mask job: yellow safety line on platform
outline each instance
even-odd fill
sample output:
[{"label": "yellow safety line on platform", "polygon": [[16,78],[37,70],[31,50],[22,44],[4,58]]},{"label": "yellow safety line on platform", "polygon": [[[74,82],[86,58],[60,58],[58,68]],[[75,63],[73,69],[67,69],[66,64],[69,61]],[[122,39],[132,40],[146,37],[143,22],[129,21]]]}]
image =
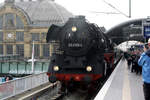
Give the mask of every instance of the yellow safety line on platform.
[{"label": "yellow safety line on platform", "polygon": [[126,63],[124,67],[123,65],[124,69],[124,80],[123,87],[122,96],[122,100],[131,100],[131,95],[130,84],[128,76],[127,64]]}]

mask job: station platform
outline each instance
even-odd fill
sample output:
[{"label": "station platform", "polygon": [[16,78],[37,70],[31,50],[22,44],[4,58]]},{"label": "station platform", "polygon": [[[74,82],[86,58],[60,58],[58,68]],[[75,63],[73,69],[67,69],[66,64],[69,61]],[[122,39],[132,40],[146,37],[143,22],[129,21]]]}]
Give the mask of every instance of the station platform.
[{"label": "station platform", "polygon": [[136,73],[131,73],[129,69],[128,68],[127,61],[123,59],[118,63],[118,64],[115,69],[112,73],[111,75],[102,88],[97,95],[94,100],[144,100],[143,87],[142,76],[140,75],[136,75]]}]

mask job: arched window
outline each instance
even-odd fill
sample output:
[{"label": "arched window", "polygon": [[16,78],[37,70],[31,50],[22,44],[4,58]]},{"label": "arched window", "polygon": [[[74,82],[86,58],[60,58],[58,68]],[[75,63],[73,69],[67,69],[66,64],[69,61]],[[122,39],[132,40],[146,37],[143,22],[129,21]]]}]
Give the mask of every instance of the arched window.
[{"label": "arched window", "polygon": [[18,16],[16,16],[16,28],[19,29],[23,29],[24,27],[24,25],[20,17]]},{"label": "arched window", "polygon": [[14,14],[10,13],[6,13],[8,14],[5,14],[5,24],[6,28],[10,28],[15,27],[14,18]]},{"label": "arched window", "polygon": [[[5,14],[5,27],[8,28],[16,27],[16,29],[23,29],[24,28],[24,24],[21,19],[17,14],[16,17],[16,22],[15,21],[15,14],[10,13],[6,13],[8,14]],[[3,23],[1,20],[1,19],[4,20],[2,19],[4,17],[0,16],[0,26],[2,24],[1,23]],[[3,27],[1,26],[0,27],[1,28]],[[16,24],[15,26],[15,22]],[[1,18],[1,17],[2,17],[2,18]]]}]

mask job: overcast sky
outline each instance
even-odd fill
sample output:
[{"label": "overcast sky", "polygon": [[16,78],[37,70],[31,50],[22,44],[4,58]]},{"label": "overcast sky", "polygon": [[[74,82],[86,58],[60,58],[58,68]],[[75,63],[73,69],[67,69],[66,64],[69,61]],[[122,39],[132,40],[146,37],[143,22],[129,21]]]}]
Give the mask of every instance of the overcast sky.
[{"label": "overcast sky", "polygon": [[[130,20],[131,18],[130,19],[125,16],[121,14],[111,14],[95,13],[98,12],[112,12],[119,13],[119,12],[111,7],[106,3],[108,3],[112,5],[128,16],[129,10],[129,0],[55,0],[55,2],[61,5],[67,9],[67,10],[71,12],[75,15],[85,15],[87,19],[91,22],[93,22],[99,25],[99,26],[103,26],[107,29],[109,29],[115,25],[116,25],[127,20]],[[150,12],[149,10],[150,8],[149,3],[150,5],[150,0],[131,0],[131,5],[132,19],[139,18],[144,18],[148,16],[150,16]],[[0,0],[0,2],[4,2],[4,0]]]},{"label": "overcast sky", "polygon": [[[131,18],[128,18],[121,14],[108,14],[96,13],[92,13],[92,11],[99,12],[114,12],[118,13],[118,11],[117,11],[108,5],[109,4],[104,3],[106,2],[112,5],[128,16],[129,14],[129,0],[104,0],[106,1],[102,0],[54,0],[66,8],[74,14],[78,15],[78,14],[82,15],[86,15],[86,18],[91,22],[97,23],[99,26],[103,26],[107,28],[105,29],[109,29],[115,25],[116,25],[127,20],[130,20]],[[149,3],[150,5],[150,0],[131,0],[131,11],[132,15],[131,15],[132,19],[139,18],[147,18],[145,17],[150,16],[150,12],[149,10],[150,8]]]}]

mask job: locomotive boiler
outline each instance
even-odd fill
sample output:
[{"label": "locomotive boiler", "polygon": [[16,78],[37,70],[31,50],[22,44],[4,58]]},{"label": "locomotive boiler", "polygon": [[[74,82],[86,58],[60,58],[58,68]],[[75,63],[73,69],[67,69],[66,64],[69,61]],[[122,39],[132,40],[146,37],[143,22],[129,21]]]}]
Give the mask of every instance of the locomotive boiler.
[{"label": "locomotive boiler", "polygon": [[58,80],[62,82],[76,81],[77,82],[92,82],[97,80],[107,75],[107,70],[110,69],[108,65],[112,60],[113,62],[113,57],[112,53],[108,52],[108,51],[112,50],[112,45],[110,41],[101,30],[98,26],[92,23],[90,23],[86,20],[84,16],[77,16],[69,19],[65,24],[61,26],[53,25],[49,28],[46,39],[49,44],[50,42],[50,48],[51,54],[49,68],[47,74],[49,78],[49,81],[53,83],[57,81]]}]

